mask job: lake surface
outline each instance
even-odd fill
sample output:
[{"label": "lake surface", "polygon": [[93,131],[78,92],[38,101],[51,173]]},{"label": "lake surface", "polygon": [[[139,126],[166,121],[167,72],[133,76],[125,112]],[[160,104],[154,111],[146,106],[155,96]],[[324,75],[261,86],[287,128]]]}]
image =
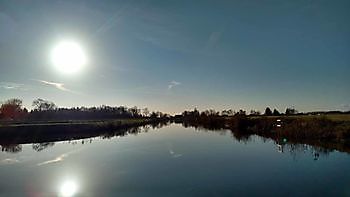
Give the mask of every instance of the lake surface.
[{"label": "lake surface", "polygon": [[273,141],[256,136],[252,136],[248,139],[235,139],[230,131],[210,131],[191,128],[185,128],[180,125],[173,124],[162,128],[148,129],[141,129],[140,133],[105,139],[98,137],[87,139],[41,144],[28,144],[10,147],[2,147],[0,154],[0,196],[350,196],[350,154],[334,151],[330,152],[304,145],[288,145],[280,146]]}]

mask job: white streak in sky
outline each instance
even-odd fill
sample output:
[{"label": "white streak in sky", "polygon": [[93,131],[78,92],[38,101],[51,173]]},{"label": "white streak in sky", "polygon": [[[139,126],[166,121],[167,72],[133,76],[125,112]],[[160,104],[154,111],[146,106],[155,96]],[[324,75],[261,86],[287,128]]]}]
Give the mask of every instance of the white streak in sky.
[{"label": "white streak in sky", "polygon": [[75,93],[75,92],[65,87],[63,83],[52,82],[43,80],[40,80],[32,79],[43,84],[50,86],[52,86],[60,90],[68,92]]},{"label": "white streak in sky", "polygon": [[8,90],[27,90],[24,88],[24,84],[21,84],[9,82],[0,82],[0,88],[2,88]]},{"label": "white streak in sky", "polygon": [[171,81],[169,85],[168,86],[169,91],[170,90],[176,86],[181,85],[181,83],[176,81]]}]

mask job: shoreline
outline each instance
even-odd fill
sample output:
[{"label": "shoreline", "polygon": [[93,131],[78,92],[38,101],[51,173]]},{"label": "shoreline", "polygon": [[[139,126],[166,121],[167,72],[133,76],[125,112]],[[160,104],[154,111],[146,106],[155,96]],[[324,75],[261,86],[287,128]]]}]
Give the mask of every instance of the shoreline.
[{"label": "shoreline", "polygon": [[248,138],[252,135],[256,135],[262,137],[274,140],[278,144],[284,144],[288,143],[295,144],[306,144],[333,150],[350,153],[350,126],[349,115],[346,120],[333,119],[322,116],[286,116],[258,116],[250,117],[242,115],[238,115],[230,117],[211,116],[201,117],[185,117],[176,121],[186,127],[202,128],[212,130],[225,129],[230,130],[235,138],[239,140]]},{"label": "shoreline", "polygon": [[148,125],[152,126],[156,126],[160,124],[164,124],[169,120],[163,119],[148,119],[122,119],[86,121],[75,121],[55,123],[51,122],[37,124],[33,123],[27,124],[15,124],[4,126],[0,126],[0,145],[21,144],[51,142],[70,140],[87,138],[99,136],[113,136],[125,133],[130,129]]}]

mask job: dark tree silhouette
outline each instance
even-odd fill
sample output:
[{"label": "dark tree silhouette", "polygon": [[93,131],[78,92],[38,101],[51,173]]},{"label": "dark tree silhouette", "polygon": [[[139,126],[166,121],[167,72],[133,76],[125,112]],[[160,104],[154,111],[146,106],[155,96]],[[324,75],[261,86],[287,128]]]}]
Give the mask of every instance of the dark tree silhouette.
[{"label": "dark tree silhouette", "polygon": [[272,112],[270,108],[268,106],[265,110],[265,111],[264,115],[269,116],[273,115],[272,114]]},{"label": "dark tree silhouette", "polygon": [[285,114],[288,115],[292,115],[297,114],[297,110],[293,108],[287,108]]},{"label": "dark tree silhouette", "polygon": [[11,144],[7,145],[0,145],[1,147],[1,151],[4,152],[13,153],[17,153],[22,151],[22,145],[20,144]]},{"label": "dark tree silhouette", "polygon": [[245,116],[246,115],[246,111],[245,111],[241,109],[237,112],[236,113],[235,115],[244,115]]},{"label": "dark tree silhouette", "polygon": [[252,110],[250,111],[250,115],[252,115],[256,116],[261,114],[260,111]]},{"label": "dark tree silhouette", "polygon": [[49,147],[55,146],[53,145],[56,143],[52,142],[46,142],[42,143],[36,143],[32,144],[33,151],[34,150],[38,152],[39,152]]},{"label": "dark tree silhouette", "polygon": [[150,115],[150,111],[146,108],[142,110],[136,107],[128,108],[124,106],[114,107],[104,105],[97,107],[84,107],[62,108],[58,108],[53,102],[49,101],[39,98],[32,102],[34,109],[29,112],[24,108],[22,108],[22,100],[18,99],[11,99],[4,102],[0,107],[0,120],[17,120],[21,119],[29,121],[42,121],[53,120],[57,121],[76,120],[98,120],[113,119],[136,118],[169,118],[170,115],[160,112],[155,112]]},{"label": "dark tree silhouette", "polygon": [[24,118],[27,112],[27,110],[22,108],[22,100],[14,98],[15,99],[10,99],[6,101],[1,105],[0,110],[0,116],[2,119],[11,120],[15,120],[19,119]]},{"label": "dark tree silhouette", "polygon": [[149,108],[145,108],[142,110],[142,114],[144,117],[148,117],[150,113],[148,109]]},{"label": "dark tree silhouette", "polygon": [[231,109],[227,110],[223,110],[221,113],[222,116],[233,116],[234,114],[233,110]]},{"label": "dark tree silhouette", "polygon": [[34,100],[32,104],[32,106],[33,106],[35,110],[42,111],[51,110],[55,110],[57,107],[53,102],[49,101],[39,98],[35,100]]},{"label": "dark tree silhouette", "polygon": [[273,110],[273,115],[275,116],[279,116],[280,114],[280,112],[276,109]]}]

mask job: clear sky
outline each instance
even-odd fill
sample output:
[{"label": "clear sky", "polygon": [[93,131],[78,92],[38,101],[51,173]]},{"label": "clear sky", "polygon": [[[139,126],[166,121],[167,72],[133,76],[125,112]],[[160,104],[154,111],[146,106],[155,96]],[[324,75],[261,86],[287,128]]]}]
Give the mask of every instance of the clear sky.
[{"label": "clear sky", "polygon": [[[25,106],[29,107],[34,99],[41,98],[53,101],[60,107],[112,105],[138,106],[173,113],[196,107],[200,109],[214,108],[218,110],[231,108],[236,110],[242,108],[246,110],[255,109],[262,110],[267,106],[284,111],[286,107],[292,106],[301,111],[328,110],[350,110],[350,1],[333,0],[253,1],[187,1],[116,1],[87,0],[63,1],[0,0],[0,101],[15,97],[23,99]],[[68,74],[57,70],[50,59],[50,52],[61,40],[72,40],[80,44],[87,58],[87,64],[79,72]]]}]

